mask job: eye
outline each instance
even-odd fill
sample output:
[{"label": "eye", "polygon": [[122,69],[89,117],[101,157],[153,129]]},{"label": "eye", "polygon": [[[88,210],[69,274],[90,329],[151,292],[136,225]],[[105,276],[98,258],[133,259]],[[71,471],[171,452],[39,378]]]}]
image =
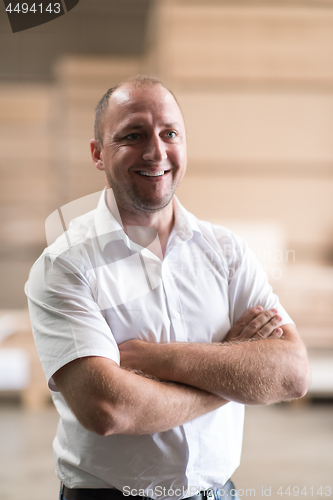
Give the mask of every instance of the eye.
[{"label": "eye", "polygon": [[168,133],[166,134],[168,138],[173,138],[177,136],[175,135],[177,135],[175,131],[168,131],[170,132],[166,132]]},{"label": "eye", "polygon": [[132,134],[128,134],[125,138],[131,141],[134,141],[138,139],[139,138],[139,134],[137,133],[130,133]]}]

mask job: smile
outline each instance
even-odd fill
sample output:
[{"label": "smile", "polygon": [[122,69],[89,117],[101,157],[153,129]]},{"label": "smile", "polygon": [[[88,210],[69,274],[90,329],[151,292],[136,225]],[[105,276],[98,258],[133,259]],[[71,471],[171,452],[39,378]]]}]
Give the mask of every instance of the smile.
[{"label": "smile", "polygon": [[163,176],[166,171],[153,172],[145,171],[138,171],[137,173],[144,176],[154,177]]}]

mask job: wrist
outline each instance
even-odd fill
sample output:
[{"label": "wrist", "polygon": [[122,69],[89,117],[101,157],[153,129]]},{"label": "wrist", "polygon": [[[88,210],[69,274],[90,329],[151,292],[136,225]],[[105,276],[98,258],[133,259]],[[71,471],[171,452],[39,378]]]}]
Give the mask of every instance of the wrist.
[{"label": "wrist", "polygon": [[159,379],[160,380],[165,380],[172,381],[171,374],[173,370],[172,368],[174,365],[174,356],[176,351],[173,343],[147,343],[144,348],[145,350],[144,355],[141,359],[141,367],[142,371]]},{"label": "wrist", "polygon": [[167,380],[173,382],[179,382],[177,375],[177,365],[179,370],[179,361],[180,363],[179,354],[183,343],[177,342],[170,342],[172,343],[157,344],[158,348],[156,354],[154,357],[154,374],[161,380]]}]

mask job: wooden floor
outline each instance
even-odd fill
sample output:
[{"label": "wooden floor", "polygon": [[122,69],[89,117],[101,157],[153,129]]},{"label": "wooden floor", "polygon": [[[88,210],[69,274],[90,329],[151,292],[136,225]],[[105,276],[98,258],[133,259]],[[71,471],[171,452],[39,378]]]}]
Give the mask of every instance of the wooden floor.
[{"label": "wooden floor", "polygon": [[333,498],[333,405],[313,406],[305,405],[294,406],[287,404],[275,405],[267,407],[247,407],[246,412],[243,453],[241,464],[233,477],[241,498],[250,498],[251,488],[255,493],[255,498],[288,499],[288,498],[313,499]]},{"label": "wooden floor", "polygon": [[[319,499],[330,498],[328,486],[332,488],[331,499],[333,496],[333,405],[294,407],[287,405],[276,405],[268,407],[248,407],[246,411],[246,420],[242,464],[232,477],[242,498],[255,498],[260,499],[268,497],[274,500],[295,498],[304,499]],[[0,405],[0,468],[1,500],[58,500],[58,480],[55,476],[52,451],[52,440],[55,433],[58,419],[56,412],[52,406],[33,412],[8,406]],[[287,495],[290,487],[291,496]],[[277,493],[283,492],[282,496]]]}]

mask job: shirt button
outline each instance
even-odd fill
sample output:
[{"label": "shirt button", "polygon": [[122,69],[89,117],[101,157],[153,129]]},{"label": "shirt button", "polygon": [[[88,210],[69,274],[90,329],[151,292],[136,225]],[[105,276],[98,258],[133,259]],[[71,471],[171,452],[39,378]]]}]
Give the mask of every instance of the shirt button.
[{"label": "shirt button", "polygon": [[180,314],[178,312],[174,312],[173,316],[174,316],[175,319],[179,319],[180,318]]}]

